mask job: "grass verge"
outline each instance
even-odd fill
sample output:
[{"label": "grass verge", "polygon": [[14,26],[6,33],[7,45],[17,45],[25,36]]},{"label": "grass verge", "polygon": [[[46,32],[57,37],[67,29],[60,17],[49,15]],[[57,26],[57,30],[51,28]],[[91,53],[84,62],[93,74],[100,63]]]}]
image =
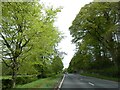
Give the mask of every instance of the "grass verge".
[{"label": "grass verge", "polygon": [[42,79],[37,80],[27,84],[21,85],[17,85],[16,88],[55,88],[56,86],[59,82],[62,76],[63,75],[56,75],[56,76]]},{"label": "grass verge", "polygon": [[99,78],[102,79],[110,80],[114,81],[119,82],[119,79],[115,77],[109,77],[97,74],[93,73],[95,74],[87,73],[81,73],[80,75],[88,76],[93,77]]}]

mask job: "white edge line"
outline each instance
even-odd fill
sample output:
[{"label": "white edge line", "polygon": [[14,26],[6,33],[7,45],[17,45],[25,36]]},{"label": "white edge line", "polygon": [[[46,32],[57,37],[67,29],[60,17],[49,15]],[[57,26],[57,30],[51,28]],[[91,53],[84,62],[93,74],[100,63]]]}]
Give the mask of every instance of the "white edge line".
[{"label": "white edge line", "polygon": [[94,84],[90,82],[88,83],[93,86],[94,86]]},{"label": "white edge line", "polygon": [[64,75],[61,82],[60,83],[58,87],[58,90],[60,89],[64,80],[65,76],[65,73]]}]

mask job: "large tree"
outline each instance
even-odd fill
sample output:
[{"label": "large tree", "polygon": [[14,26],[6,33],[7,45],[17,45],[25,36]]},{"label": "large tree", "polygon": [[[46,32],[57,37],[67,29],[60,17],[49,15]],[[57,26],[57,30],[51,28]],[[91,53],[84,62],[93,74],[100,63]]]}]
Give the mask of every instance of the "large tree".
[{"label": "large tree", "polygon": [[[12,69],[12,73],[13,87],[15,87],[16,78],[19,67],[23,64],[23,62],[21,61],[29,59],[32,57],[32,61],[36,60],[36,57],[38,60],[40,56],[42,53],[42,57],[47,57],[54,52],[54,45],[55,47],[57,42],[58,43],[60,39],[59,38],[59,34],[60,34],[57,30],[53,25],[55,16],[59,9],[53,10],[53,8],[48,9],[44,9],[44,7],[37,2],[2,2],[2,24],[1,22],[2,29],[0,33],[0,35],[2,39],[3,47],[3,52],[2,50],[3,55],[2,59],[5,64]],[[22,62],[22,64],[20,63]],[[30,56],[31,55],[33,56]]]},{"label": "large tree", "polygon": [[[101,62],[101,66],[102,68],[102,63],[107,60],[109,61],[107,62],[112,62],[116,68],[117,66],[118,68],[120,61],[118,58],[120,57],[119,52],[120,45],[120,41],[119,36],[120,38],[119,32],[120,14],[120,2],[92,2],[92,3],[85,5],[80,11],[74,20],[71,27],[70,28],[70,32],[73,38],[73,42],[76,43],[78,50],[81,51],[82,58],[86,54],[90,55],[89,59],[86,60],[93,60],[89,62],[91,62],[98,61],[99,65],[98,63],[99,66]],[[86,59],[84,58],[83,58],[84,60]]]}]

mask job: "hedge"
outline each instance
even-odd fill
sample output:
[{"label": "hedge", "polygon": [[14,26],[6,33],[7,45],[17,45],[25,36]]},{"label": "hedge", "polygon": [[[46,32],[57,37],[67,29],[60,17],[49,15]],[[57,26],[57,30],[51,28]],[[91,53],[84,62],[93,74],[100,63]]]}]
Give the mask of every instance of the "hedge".
[{"label": "hedge", "polygon": [[[24,84],[29,83],[38,79],[37,78],[36,76],[23,76],[21,77],[17,77],[16,80],[16,84]],[[12,88],[12,79],[1,79],[0,81],[2,81],[2,89],[4,90],[8,90],[6,89],[10,90],[8,89]]]}]

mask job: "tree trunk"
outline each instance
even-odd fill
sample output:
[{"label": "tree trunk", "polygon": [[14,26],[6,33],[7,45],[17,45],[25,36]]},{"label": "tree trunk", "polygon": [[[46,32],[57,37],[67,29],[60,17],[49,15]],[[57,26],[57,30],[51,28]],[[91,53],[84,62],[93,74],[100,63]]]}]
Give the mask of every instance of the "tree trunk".
[{"label": "tree trunk", "polygon": [[16,59],[14,59],[12,71],[13,71],[12,74],[12,88],[15,88],[16,84],[17,71],[17,64]]},{"label": "tree trunk", "polygon": [[15,70],[13,70],[12,79],[12,87],[15,88],[16,84],[16,74]]}]

